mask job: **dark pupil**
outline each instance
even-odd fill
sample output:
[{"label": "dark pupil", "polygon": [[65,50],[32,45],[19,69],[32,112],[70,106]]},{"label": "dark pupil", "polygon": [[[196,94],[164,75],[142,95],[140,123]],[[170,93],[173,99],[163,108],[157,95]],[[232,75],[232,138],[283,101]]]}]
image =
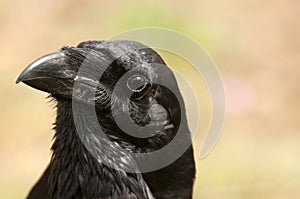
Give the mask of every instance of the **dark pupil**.
[{"label": "dark pupil", "polygon": [[130,90],[137,92],[142,91],[145,86],[146,82],[145,77],[139,75],[135,75],[130,77],[129,78],[127,82],[127,85]]}]

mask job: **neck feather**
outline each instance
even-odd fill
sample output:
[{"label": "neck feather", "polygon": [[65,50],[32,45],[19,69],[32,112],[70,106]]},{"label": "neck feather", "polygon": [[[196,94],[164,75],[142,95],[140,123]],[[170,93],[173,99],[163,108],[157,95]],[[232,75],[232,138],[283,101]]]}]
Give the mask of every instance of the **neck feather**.
[{"label": "neck feather", "polygon": [[[133,161],[125,162],[119,162],[118,159],[113,161],[107,160],[107,157],[105,153],[101,153],[96,159],[86,148],[82,142],[76,130],[72,109],[72,101],[62,101],[58,100],[57,105],[57,116],[55,124],[55,131],[54,142],[52,146],[53,153],[50,165],[50,173],[48,181],[48,190],[50,198],[90,198],[109,197],[113,195],[120,197],[128,196],[130,195],[145,198],[152,198],[152,195],[147,185],[144,181],[143,177],[141,173],[126,173],[121,170],[116,170],[103,164],[104,161],[124,165],[131,166]],[[75,118],[81,120],[80,125],[83,131],[90,132],[93,125],[89,123],[89,119],[87,114],[81,114],[84,118]],[[118,145],[113,142],[101,140],[97,150],[101,152],[101,148],[111,147],[109,152],[114,152],[119,153],[119,150],[113,147]],[[84,105],[77,104],[83,113],[88,108]]]}]

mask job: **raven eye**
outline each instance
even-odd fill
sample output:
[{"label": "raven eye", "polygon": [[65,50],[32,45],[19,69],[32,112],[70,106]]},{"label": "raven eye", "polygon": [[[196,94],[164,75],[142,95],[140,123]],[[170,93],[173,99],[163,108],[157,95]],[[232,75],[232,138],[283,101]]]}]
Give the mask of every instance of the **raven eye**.
[{"label": "raven eye", "polygon": [[135,92],[139,92],[141,91],[146,87],[147,81],[146,77],[142,75],[133,75],[129,77],[127,81],[127,86],[131,91]]}]

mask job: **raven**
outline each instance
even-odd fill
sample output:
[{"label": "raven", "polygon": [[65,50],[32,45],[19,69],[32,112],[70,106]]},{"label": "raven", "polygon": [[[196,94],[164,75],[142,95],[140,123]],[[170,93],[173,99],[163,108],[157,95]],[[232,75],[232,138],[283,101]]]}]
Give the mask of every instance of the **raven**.
[{"label": "raven", "polygon": [[[47,54],[30,64],[18,77],[17,83],[22,82],[34,88],[49,93],[51,98],[56,102],[57,115],[54,128],[55,132],[51,160],[45,172],[29,193],[28,198],[32,199],[39,198],[107,198],[116,199],[120,198],[157,199],[185,199],[192,198],[192,192],[195,173],[195,165],[190,131],[187,124],[184,105],[175,77],[160,56],[152,49],[136,41],[120,40],[96,41],[83,41],[75,47],[66,46],[55,52]],[[144,155],[164,150],[167,145],[172,147],[154,159],[150,157],[138,158]],[[171,158],[169,163],[161,166],[159,163]],[[179,131],[183,132],[179,140],[175,138]],[[187,143],[186,147],[181,147],[182,143]],[[134,157],[130,154],[139,154]]]}]

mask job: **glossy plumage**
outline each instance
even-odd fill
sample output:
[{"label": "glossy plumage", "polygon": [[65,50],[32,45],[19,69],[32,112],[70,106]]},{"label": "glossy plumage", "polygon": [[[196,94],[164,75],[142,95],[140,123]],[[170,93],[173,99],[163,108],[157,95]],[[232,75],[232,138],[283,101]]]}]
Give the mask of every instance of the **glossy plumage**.
[{"label": "glossy plumage", "polygon": [[[134,41],[89,41],[80,43],[77,47],[65,47],[34,62],[21,74],[17,81],[49,93],[57,103],[57,116],[55,124],[55,134],[52,148],[53,154],[48,167],[40,179],[30,192],[27,198],[109,198],[116,199],[121,198],[156,199],[187,199],[192,197],[192,192],[195,170],[192,145],[188,147],[179,158],[167,166],[158,170],[143,173],[139,172],[141,163],[132,158],[128,159],[121,158],[132,152],[145,153],[159,150],[170,142],[171,143],[181,123],[185,132],[182,141],[191,143],[191,139],[187,124],[185,113],[180,110],[180,106],[183,102],[174,76],[157,53],[150,48]],[[129,135],[118,126],[113,116],[113,110],[117,110],[120,114],[127,110],[133,123],[142,127],[148,125],[153,131],[149,138],[139,138]],[[179,93],[179,99],[167,88],[162,85],[152,84],[152,79],[161,79],[171,82],[172,90]],[[97,129],[90,113],[95,106],[97,120],[106,136],[101,138],[97,133]],[[155,73],[155,64],[163,65],[165,69],[163,73]],[[134,91],[129,99],[123,94],[130,91]],[[120,85],[122,92],[113,92]],[[81,114],[73,114],[74,107]],[[102,72],[101,79],[96,75]],[[136,171],[132,174],[128,169]],[[125,76],[125,82],[120,81]],[[129,74],[128,78],[124,74]],[[161,124],[162,128],[158,128]]]}]

